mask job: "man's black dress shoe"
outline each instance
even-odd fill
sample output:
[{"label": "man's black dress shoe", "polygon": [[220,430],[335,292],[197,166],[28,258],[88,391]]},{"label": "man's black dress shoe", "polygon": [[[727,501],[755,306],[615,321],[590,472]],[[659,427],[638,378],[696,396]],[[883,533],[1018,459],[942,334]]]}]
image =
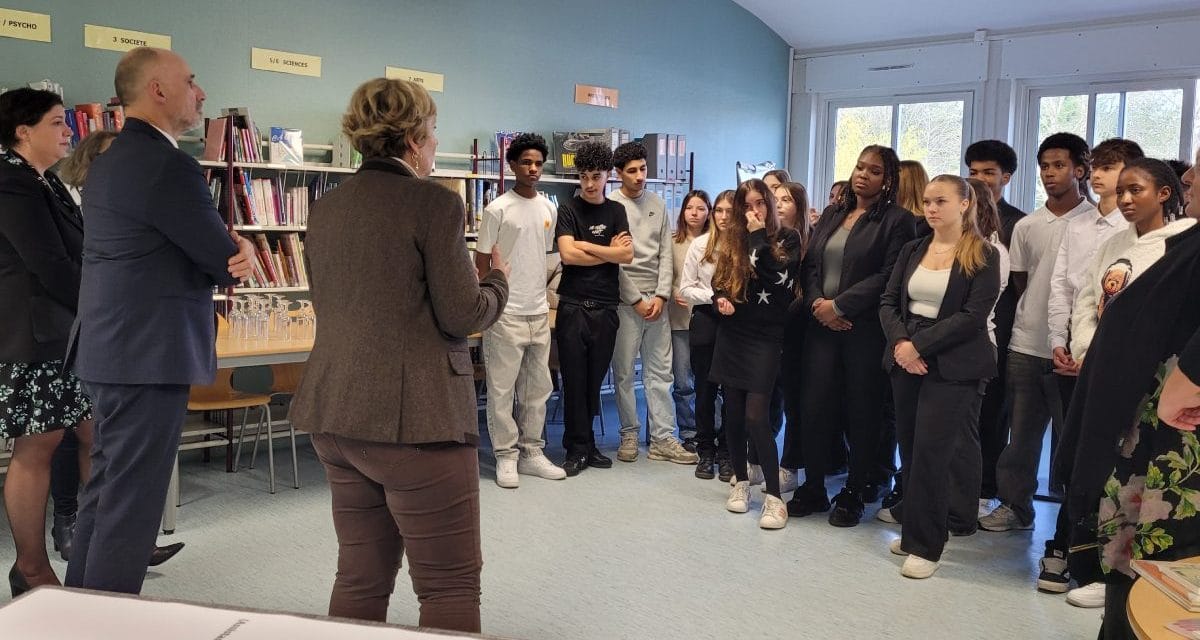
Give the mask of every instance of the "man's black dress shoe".
[{"label": "man's black dress shoe", "polygon": [[161,547],[155,547],[151,555],[149,562],[149,566],[157,566],[162,564],[178,553],[186,544],[181,542]]},{"label": "man's black dress shoe", "polygon": [[591,467],[607,469],[612,467],[613,463],[611,459],[605,456],[597,449],[593,448],[589,453],[587,457],[587,465]]},{"label": "man's black dress shoe", "polygon": [[54,550],[59,552],[63,561],[69,561],[70,557],[71,543],[74,531],[76,518],[74,514],[66,516],[55,514],[51,532]]}]

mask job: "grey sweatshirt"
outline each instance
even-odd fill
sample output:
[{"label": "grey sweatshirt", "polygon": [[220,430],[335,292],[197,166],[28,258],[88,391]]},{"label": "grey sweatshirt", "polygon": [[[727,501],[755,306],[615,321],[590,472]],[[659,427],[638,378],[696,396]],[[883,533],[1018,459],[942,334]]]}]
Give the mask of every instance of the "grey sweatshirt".
[{"label": "grey sweatshirt", "polygon": [[637,199],[628,198],[618,188],[607,197],[625,206],[634,249],[633,263],[620,266],[620,296],[623,303],[632,305],[641,300],[659,296],[669,303],[672,298],[673,266],[672,241],[670,224],[663,200],[656,194],[646,191]]}]

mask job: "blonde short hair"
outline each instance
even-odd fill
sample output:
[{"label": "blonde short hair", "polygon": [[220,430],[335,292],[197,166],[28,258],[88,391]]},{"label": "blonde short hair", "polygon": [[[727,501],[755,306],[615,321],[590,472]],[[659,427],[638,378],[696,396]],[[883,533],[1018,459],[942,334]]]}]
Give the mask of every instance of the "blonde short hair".
[{"label": "blonde short hair", "polygon": [[349,137],[352,146],[365,157],[405,157],[409,139],[418,144],[423,143],[429,132],[427,125],[429,119],[436,115],[436,105],[425,88],[408,80],[376,78],[361,84],[352,95],[347,109],[342,119],[342,133]]}]

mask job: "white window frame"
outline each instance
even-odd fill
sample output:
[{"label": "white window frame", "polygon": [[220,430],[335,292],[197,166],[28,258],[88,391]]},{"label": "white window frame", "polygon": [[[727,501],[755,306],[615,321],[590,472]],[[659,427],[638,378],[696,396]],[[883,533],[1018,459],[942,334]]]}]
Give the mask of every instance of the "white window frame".
[{"label": "white window frame", "polygon": [[892,106],[891,141],[895,150],[899,135],[900,106],[904,104],[957,101],[963,102],[962,144],[959,151],[960,173],[966,169],[961,160],[966,148],[972,142],[975,131],[974,123],[979,93],[973,88],[925,93],[905,93],[856,97],[831,98],[824,100],[823,113],[826,125],[820,128],[825,133],[819,143],[824,150],[823,159],[819,166],[819,175],[814,176],[814,184],[830,185],[837,181],[849,179],[849,176],[835,176],[837,111],[843,108]]},{"label": "white window frame", "polygon": [[[1152,79],[1123,80],[1110,78],[1089,82],[1069,84],[1028,84],[1024,87],[1023,102],[1018,108],[1024,113],[1022,129],[1016,148],[1020,162],[1017,178],[1010,187],[1013,202],[1025,211],[1031,211],[1036,200],[1038,173],[1036,154],[1041,141],[1037,139],[1040,116],[1040,100],[1047,97],[1086,95],[1088,99],[1086,127],[1088,147],[1093,147],[1100,141],[1095,139],[1095,113],[1096,95],[1145,91],[1181,89],[1183,92],[1179,158],[1188,158],[1199,141],[1192,141],[1196,101],[1197,73],[1166,75]],[[1123,134],[1123,122],[1119,122],[1118,134]],[[1124,96],[1120,112],[1124,112]]]}]

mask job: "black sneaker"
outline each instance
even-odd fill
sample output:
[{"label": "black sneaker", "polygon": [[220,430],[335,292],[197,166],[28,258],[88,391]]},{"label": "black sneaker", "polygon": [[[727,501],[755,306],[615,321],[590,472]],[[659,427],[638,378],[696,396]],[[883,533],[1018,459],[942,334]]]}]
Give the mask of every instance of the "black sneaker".
[{"label": "black sneaker", "polygon": [[689,452],[693,453],[697,453],[697,448],[696,441],[694,437],[689,437],[682,440],[682,444],[683,448]]},{"label": "black sneaker", "polygon": [[859,492],[849,488],[845,488],[833,499],[833,508],[829,516],[829,522],[832,526],[841,527],[854,527],[860,523],[864,510],[863,500]]},{"label": "black sneaker", "polygon": [[879,501],[884,495],[887,490],[885,485],[874,483],[870,483],[863,487],[859,495],[861,500],[864,504],[873,503]]},{"label": "black sneaker", "polygon": [[891,509],[901,502],[903,498],[901,486],[898,482],[887,495],[881,500],[881,508]]},{"label": "black sneaker", "polygon": [[696,478],[708,480],[715,477],[714,469],[715,461],[715,454],[708,452],[699,454],[699,459],[694,474]]},{"label": "black sneaker", "polygon": [[735,473],[732,464],[731,459],[727,456],[721,456],[717,458],[718,474],[718,479],[722,482],[729,482]]},{"label": "black sneaker", "polygon": [[576,476],[583,470],[587,468],[588,464],[588,455],[584,453],[578,453],[574,454],[569,454],[566,458],[562,466],[568,477],[572,477]]},{"label": "black sneaker", "polygon": [[786,504],[787,511],[789,517],[803,517],[813,513],[826,512],[830,509],[830,503],[823,490],[812,491],[801,486],[794,492],[793,496]]},{"label": "black sneaker", "polygon": [[1040,571],[1037,581],[1037,590],[1049,593],[1066,593],[1069,589],[1070,579],[1065,552],[1060,550],[1048,548],[1040,563]]}]

